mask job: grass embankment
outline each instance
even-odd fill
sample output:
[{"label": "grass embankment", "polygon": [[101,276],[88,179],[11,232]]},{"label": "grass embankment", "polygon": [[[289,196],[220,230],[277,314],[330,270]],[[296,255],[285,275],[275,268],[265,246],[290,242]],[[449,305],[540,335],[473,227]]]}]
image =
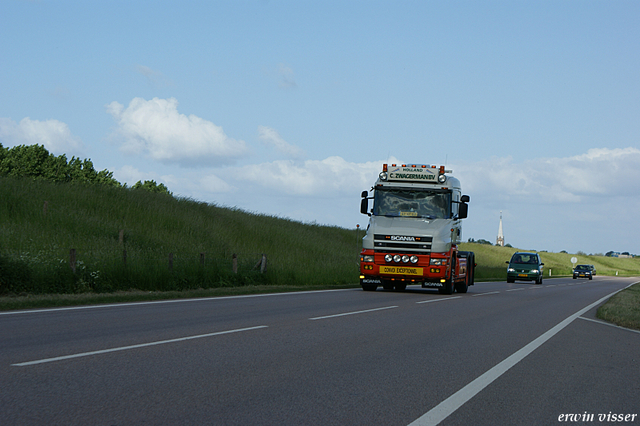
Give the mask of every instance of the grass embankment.
[{"label": "grass embankment", "polygon": [[597,317],[601,319],[618,325],[624,327],[640,330],[640,284],[636,284],[612,296],[607,302],[598,309],[597,313]]},{"label": "grass embankment", "polygon": [[[0,178],[0,295],[107,293],[134,289],[144,291],[180,291],[243,286],[326,285],[332,286],[354,284],[357,280],[360,243],[356,230],[302,223],[275,217],[251,213],[140,190],[71,184],[57,184],[26,179]],[[266,274],[254,267],[262,258],[266,254]],[[70,268],[71,249],[76,251],[76,272]],[[233,254],[237,254],[237,273],[233,269]]]},{"label": "grass embankment", "polygon": [[[358,265],[362,231],[302,223],[145,191],[93,185],[59,184],[28,179],[0,178],[0,309],[5,309],[213,296],[358,286]],[[476,252],[476,281],[505,280],[506,262],[517,249],[470,243],[464,243],[462,249]],[[578,256],[578,263],[594,264],[600,275],[640,276],[640,259],[622,259],[593,256]],[[572,254],[542,252],[541,256],[545,264],[545,277],[570,276]],[[267,258],[267,272],[262,274],[256,266],[264,253]],[[71,249],[76,250],[76,271],[70,269]],[[233,254],[237,255],[237,273],[233,269]]]},{"label": "grass embankment", "polygon": [[[577,257],[577,264],[591,264],[595,266],[598,275],[619,276],[640,276],[640,258],[618,258],[588,255],[580,255],[564,253],[538,252],[544,264],[544,278],[570,276],[572,275],[572,268],[571,257]],[[502,280],[506,278],[507,262],[516,251],[529,251],[533,252],[537,251],[472,243],[464,243],[460,245],[462,250],[473,251],[478,265],[476,271],[476,281]]]}]

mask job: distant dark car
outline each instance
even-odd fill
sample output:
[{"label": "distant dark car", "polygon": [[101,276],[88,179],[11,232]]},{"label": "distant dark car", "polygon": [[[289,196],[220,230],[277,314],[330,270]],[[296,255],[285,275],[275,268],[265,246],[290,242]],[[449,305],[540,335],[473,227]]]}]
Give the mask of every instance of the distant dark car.
[{"label": "distant dark car", "polygon": [[591,265],[578,265],[574,268],[573,273],[573,279],[582,278],[587,278],[591,280],[593,275],[592,272]]},{"label": "distant dark car", "polygon": [[512,283],[517,280],[534,281],[538,284],[542,284],[543,274],[543,264],[540,257],[537,253],[521,252],[515,252],[511,259],[512,260],[505,262],[509,264],[507,271],[507,282]]}]

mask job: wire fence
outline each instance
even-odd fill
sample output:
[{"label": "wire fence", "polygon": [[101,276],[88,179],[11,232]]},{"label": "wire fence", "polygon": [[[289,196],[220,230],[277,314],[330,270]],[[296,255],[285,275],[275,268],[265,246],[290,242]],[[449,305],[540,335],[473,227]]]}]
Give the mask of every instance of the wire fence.
[{"label": "wire fence", "polygon": [[0,250],[0,294],[15,293],[30,293],[35,294],[52,293],[107,292],[133,289],[157,291],[181,290],[269,283],[267,255],[263,253],[208,254],[204,251],[182,251],[161,253],[157,251],[124,249],[78,249],[73,248],[31,251],[23,250]]}]

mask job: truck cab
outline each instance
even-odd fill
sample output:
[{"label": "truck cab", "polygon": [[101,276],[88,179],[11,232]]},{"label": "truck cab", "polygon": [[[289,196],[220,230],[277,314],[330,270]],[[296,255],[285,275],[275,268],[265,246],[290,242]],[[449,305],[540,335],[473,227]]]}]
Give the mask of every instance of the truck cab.
[{"label": "truck cab", "polygon": [[[446,174],[451,172],[441,167],[414,164],[390,165],[384,164],[383,169],[371,190],[362,192],[361,213],[370,216],[366,234],[363,239],[360,268],[360,282],[364,290],[376,290],[379,285],[386,289],[404,290],[408,283],[420,283],[424,287],[438,288],[442,293],[450,294],[455,290],[465,293],[469,285],[473,285],[473,271],[475,266],[473,253],[459,251],[457,247],[462,237],[462,219],[467,218],[469,197],[462,194],[459,180]],[[370,199],[373,203],[370,209]]]}]

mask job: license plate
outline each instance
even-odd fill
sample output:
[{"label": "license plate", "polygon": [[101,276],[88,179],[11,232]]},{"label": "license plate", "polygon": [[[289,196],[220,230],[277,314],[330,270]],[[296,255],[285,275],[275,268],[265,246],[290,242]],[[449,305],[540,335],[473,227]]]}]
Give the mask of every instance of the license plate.
[{"label": "license plate", "polygon": [[423,268],[408,267],[400,266],[380,266],[380,273],[383,274],[407,275],[416,275],[423,276]]},{"label": "license plate", "polygon": [[528,277],[528,274],[520,274],[517,276],[522,277]]}]

